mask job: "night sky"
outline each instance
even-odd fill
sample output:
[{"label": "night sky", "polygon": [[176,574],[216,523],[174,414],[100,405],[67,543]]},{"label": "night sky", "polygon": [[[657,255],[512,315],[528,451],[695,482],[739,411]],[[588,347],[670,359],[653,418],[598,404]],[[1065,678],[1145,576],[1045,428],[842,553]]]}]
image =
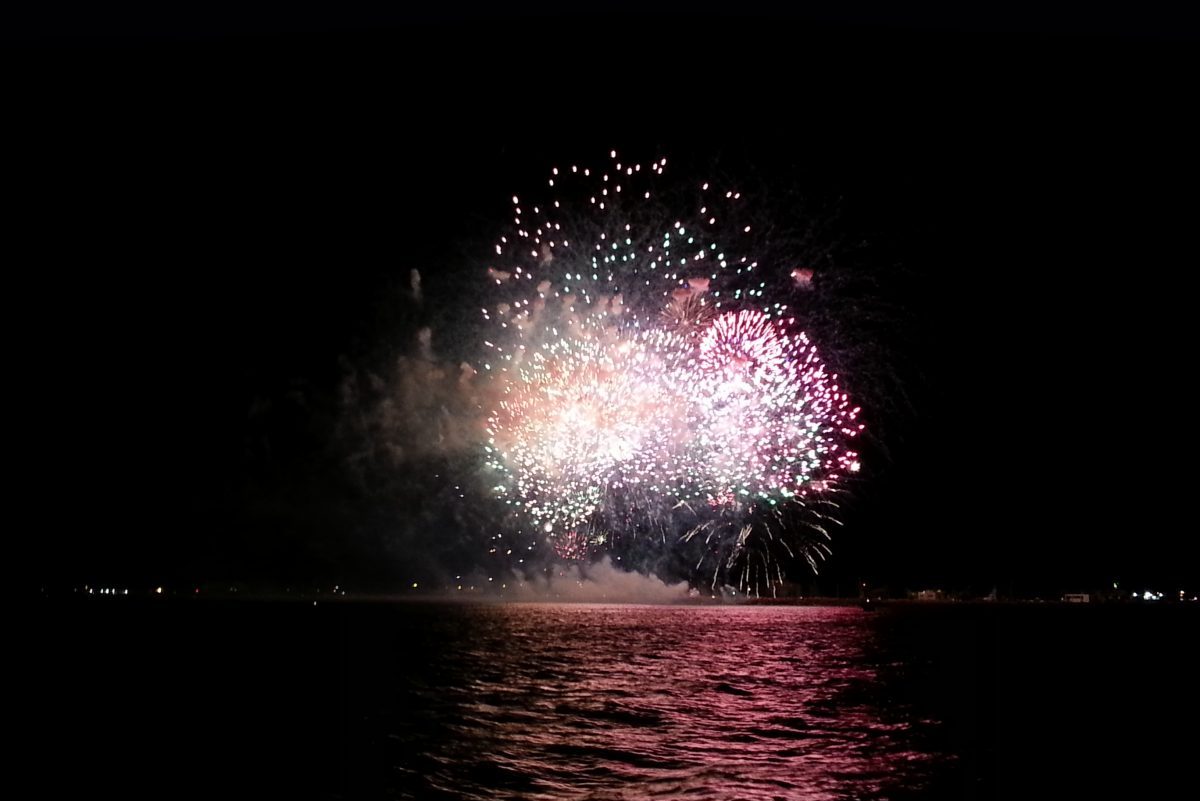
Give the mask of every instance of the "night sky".
[{"label": "night sky", "polygon": [[[9,535],[35,540],[35,582],[148,584],[240,581],[265,587],[322,580],[383,590],[469,559],[417,529],[411,499],[393,500],[389,488],[428,483],[428,475],[377,477],[367,490],[350,473],[339,437],[339,390],[349,370],[380,370],[414,348],[417,328],[432,326],[437,351],[455,363],[475,353],[468,325],[490,240],[506,219],[508,198],[556,164],[600,160],[609,148],[691,164],[744,165],[770,186],[791,186],[837,214],[848,258],[896,267],[887,299],[904,310],[890,335],[906,398],[877,422],[887,452],[855,495],[826,572],[827,581],[1033,591],[1141,583],[1166,589],[1200,584],[1191,514],[1194,229],[1198,136],[1188,114],[1197,74],[1195,31],[1176,19],[1011,15],[1001,18],[867,15],[868,23],[816,9],[789,17],[658,14],[487,17],[476,11],[414,20],[349,10],[331,24],[309,11],[289,22],[256,5],[255,11],[124,23],[116,14],[92,37],[83,24],[29,17],[7,49],[6,73],[21,86],[5,117],[19,135],[8,151],[20,213],[8,219],[10,385],[22,529]],[[406,298],[410,269],[420,269],[426,300],[419,308]]]}]

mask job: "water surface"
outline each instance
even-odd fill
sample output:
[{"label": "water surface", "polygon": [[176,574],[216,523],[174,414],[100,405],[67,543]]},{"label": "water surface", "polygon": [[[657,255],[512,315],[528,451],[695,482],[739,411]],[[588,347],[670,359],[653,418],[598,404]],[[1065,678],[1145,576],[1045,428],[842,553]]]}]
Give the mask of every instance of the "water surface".
[{"label": "water surface", "polygon": [[993,797],[993,627],[979,610],[864,611],[854,608],[719,606],[623,606],[538,604],[178,602],[74,603],[44,606],[37,620],[34,742],[43,789],[51,795],[177,798],[652,799],[966,799]]},{"label": "water surface", "polygon": [[[598,799],[670,797],[818,800],[848,798],[925,797],[953,789],[955,797],[975,794],[961,767],[962,747],[953,748],[938,704],[911,698],[911,676],[922,668],[879,632],[878,617],[855,608],[532,605],[425,608],[390,651],[396,676],[388,711],[376,710],[371,723],[391,772],[386,789],[402,796],[495,799]],[[378,676],[366,684],[376,688],[386,679]]]}]

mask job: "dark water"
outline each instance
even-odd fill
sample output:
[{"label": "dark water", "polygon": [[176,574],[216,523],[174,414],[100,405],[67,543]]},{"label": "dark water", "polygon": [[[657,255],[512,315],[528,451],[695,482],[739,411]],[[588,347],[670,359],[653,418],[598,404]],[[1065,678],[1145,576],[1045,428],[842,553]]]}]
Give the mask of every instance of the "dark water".
[{"label": "dark water", "polygon": [[38,616],[32,689],[37,718],[28,731],[42,790],[137,797],[576,799],[781,799],[1082,797],[1098,788],[1175,786],[1195,734],[1171,734],[1173,722],[1196,728],[1190,647],[1197,615],[1141,610],[949,607],[897,608],[868,613],[854,608],[537,605],[185,603],[109,603],[45,605]]}]

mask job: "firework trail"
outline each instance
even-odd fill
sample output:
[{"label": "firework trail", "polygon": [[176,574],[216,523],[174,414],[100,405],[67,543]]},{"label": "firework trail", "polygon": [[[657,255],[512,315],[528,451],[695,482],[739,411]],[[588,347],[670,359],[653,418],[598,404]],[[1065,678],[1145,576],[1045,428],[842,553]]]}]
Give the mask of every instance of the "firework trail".
[{"label": "firework trail", "polygon": [[486,453],[494,495],[509,507],[515,536],[547,545],[561,558],[583,559],[600,550],[628,556],[654,543],[656,549],[689,561],[695,582],[759,592],[783,582],[787,565],[804,559],[814,568],[828,551],[825,508],[842,480],[860,466],[850,443],[862,428],[854,408],[783,300],[766,294],[782,272],[796,292],[809,288],[813,270],[787,263],[765,264],[755,257],[755,226],[747,221],[740,191],[705,182],[678,190],[665,183],[666,161],[624,164],[613,151],[609,167],[597,171],[577,166],[551,170],[546,201],[528,202],[512,197],[513,229],[498,240],[488,272],[497,300],[481,310],[490,330],[483,370],[492,385]]}]

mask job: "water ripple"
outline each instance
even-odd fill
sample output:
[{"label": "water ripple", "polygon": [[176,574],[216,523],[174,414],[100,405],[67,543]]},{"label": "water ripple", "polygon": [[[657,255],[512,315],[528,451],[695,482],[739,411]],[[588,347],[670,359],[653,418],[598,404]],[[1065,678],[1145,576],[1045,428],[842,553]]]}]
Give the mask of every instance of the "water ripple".
[{"label": "water ripple", "polygon": [[378,722],[388,730],[394,794],[401,796],[506,799],[593,799],[674,798],[823,801],[831,799],[920,795],[935,771],[955,758],[927,745],[918,733],[938,725],[936,718],[919,717],[889,697],[884,676],[896,673],[897,659],[876,647],[872,617],[857,610],[784,607],[669,607],[510,605],[458,608],[446,614],[454,618],[455,636],[447,639],[425,686],[413,681],[398,690],[404,712],[384,717]]}]

